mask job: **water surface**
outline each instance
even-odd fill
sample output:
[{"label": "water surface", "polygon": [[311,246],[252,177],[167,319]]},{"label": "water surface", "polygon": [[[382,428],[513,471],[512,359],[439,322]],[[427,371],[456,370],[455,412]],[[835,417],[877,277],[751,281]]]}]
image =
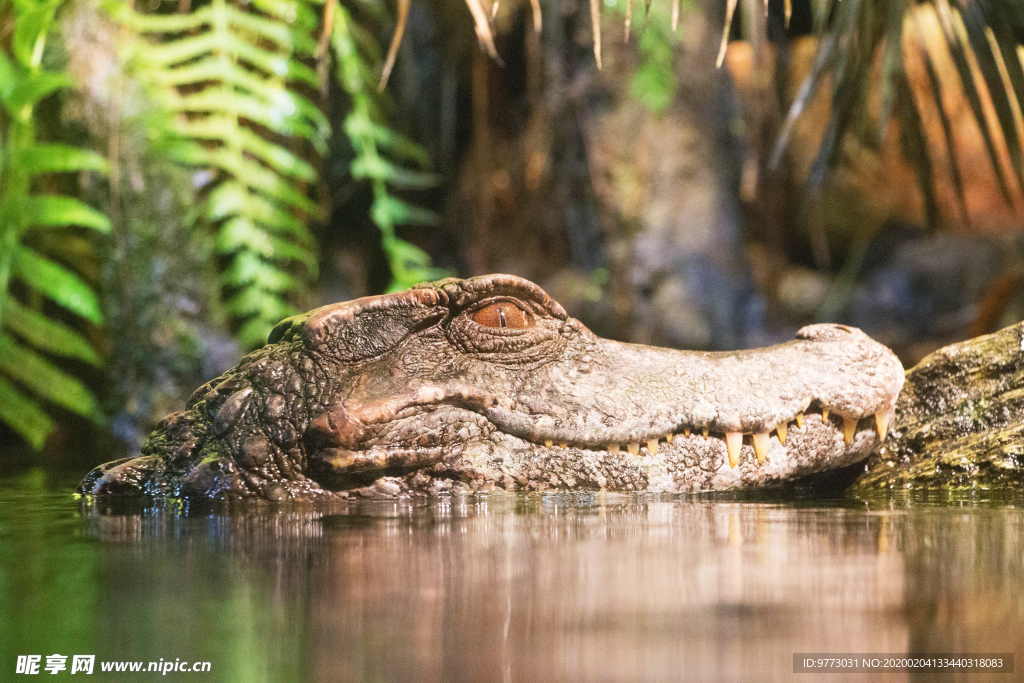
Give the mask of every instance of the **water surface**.
[{"label": "water surface", "polygon": [[[942,499],[742,500],[616,495],[493,495],[353,504],[335,509],[248,507],[240,510],[110,509],[80,504],[70,496],[75,481],[36,472],[0,480],[0,680],[12,680],[18,654],[95,654],[98,660],[210,660],[210,674],[94,674],[90,680],[293,681],[817,681],[822,676],[792,673],[793,652],[1015,652],[1018,672],[1024,670],[1024,520],[1019,500],[972,495]],[[962,681],[1023,680],[1019,674],[961,675]],[[952,680],[954,676],[886,674],[882,680]],[[870,674],[835,674],[827,680],[870,680]]]}]

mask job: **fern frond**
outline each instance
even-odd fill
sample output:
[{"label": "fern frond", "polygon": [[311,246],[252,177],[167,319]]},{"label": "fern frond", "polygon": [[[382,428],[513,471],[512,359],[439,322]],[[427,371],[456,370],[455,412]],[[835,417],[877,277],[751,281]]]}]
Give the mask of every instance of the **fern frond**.
[{"label": "fern frond", "polygon": [[10,55],[0,52],[0,95],[4,167],[0,176],[0,419],[38,450],[43,445],[54,424],[42,406],[43,401],[96,420],[98,414],[97,399],[82,382],[57,366],[50,356],[67,358],[98,366],[101,359],[83,335],[65,323],[46,316],[47,308],[30,307],[16,297],[11,287],[15,282],[34,299],[42,296],[58,308],[94,324],[103,322],[96,291],[80,276],[34,246],[36,233],[75,229],[110,232],[108,218],[74,197],[39,193],[37,180],[46,174],[91,171],[106,172],[106,160],[93,152],[64,145],[37,142],[33,114],[36,103],[71,83],[67,74],[40,69],[47,36],[58,2],[35,3],[28,1],[14,4],[15,20]]},{"label": "fern frond", "polygon": [[39,397],[86,417],[94,417],[97,413],[96,400],[93,395],[81,382],[59,369],[49,360],[34,351],[29,347],[16,342],[8,336],[0,334],[0,372],[17,381]]},{"label": "fern frond", "polygon": [[5,329],[13,333],[38,350],[54,355],[79,360],[94,366],[100,366],[102,361],[96,351],[83,335],[62,323],[51,319],[39,312],[26,307],[13,298],[8,298],[5,304]]},{"label": "fern frond", "polygon": [[53,427],[53,422],[39,404],[35,398],[20,391],[0,374],[0,420],[24,438],[31,446],[37,450],[41,449]]},{"label": "fern frond", "polygon": [[395,197],[390,188],[413,190],[433,187],[437,181],[436,176],[428,171],[429,157],[421,147],[384,125],[384,117],[374,93],[373,57],[359,37],[360,30],[345,7],[336,0],[327,0],[335,3],[331,41],[337,64],[337,80],[351,99],[351,109],[345,120],[344,129],[356,154],[350,166],[353,178],[369,180],[374,197],[370,215],[382,235],[382,245],[393,276],[389,291],[403,290],[420,282],[447,276],[447,271],[431,266],[430,258],[424,251],[397,236],[395,227],[410,224],[430,225],[438,221],[435,213]]},{"label": "fern frond", "polygon": [[[202,218],[216,227],[215,249],[227,262],[221,273],[221,285],[228,299],[226,307],[237,323],[239,340],[247,346],[259,346],[278,319],[296,312],[290,300],[305,289],[305,282],[315,271],[314,243],[306,222],[319,214],[319,205],[306,194],[306,185],[315,182],[317,173],[304,157],[285,146],[285,138],[304,140],[316,154],[324,154],[331,126],[321,110],[295,86],[319,86],[315,71],[304,62],[311,61],[318,46],[312,37],[319,15],[303,0],[261,0],[244,9],[222,0],[216,0],[185,15],[142,15],[121,7],[117,15],[136,31],[150,38],[135,57],[136,72],[153,85],[163,107],[174,115],[168,133],[178,141],[166,150],[177,163],[216,173],[201,209]],[[305,271],[304,277],[296,277],[296,269]]]},{"label": "fern frond", "polygon": [[10,254],[12,263],[11,274],[23,283],[69,311],[95,324],[102,324],[102,314],[96,293],[85,280],[74,272],[30,248],[23,245],[13,249]]}]

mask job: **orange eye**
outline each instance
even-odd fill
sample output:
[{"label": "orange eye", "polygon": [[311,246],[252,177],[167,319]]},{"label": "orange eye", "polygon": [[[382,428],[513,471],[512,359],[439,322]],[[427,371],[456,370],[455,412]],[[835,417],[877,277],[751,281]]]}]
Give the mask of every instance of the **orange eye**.
[{"label": "orange eye", "polygon": [[472,320],[481,325],[489,327],[508,329],[524,329],[534,326],[533,316],[510,302],[496,302],[480,309],[472,314]]}]

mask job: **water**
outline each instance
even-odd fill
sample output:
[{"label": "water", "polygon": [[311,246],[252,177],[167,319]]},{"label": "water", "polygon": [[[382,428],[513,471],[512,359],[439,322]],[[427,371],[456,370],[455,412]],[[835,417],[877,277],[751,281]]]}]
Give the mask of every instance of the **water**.
[{"label": "water", "polygon": [[[792,673],[793,652],[1015,652],[1018,672],[1024,671],[1024,517],[1016,499],[908,499],[813,501],[701,499],[611,495],[486,496],[412,502],[368,503],[330,510],[249,508],[235,514],[149,509],[111,511],[83,507],[70,497],[74,481],[34,472],[0,481],[0,680],[35,680],[12,674],[18,654],[94,654],[100,660],[210,661],[211,673],[94,674],[91,680],[288,681],[818,681],[822,675]],[[885,681],[958,679],[950,675],[901,673],[882,676]],[[962,674],[960,681],[1023,680],[1016,674]],[[868,674],[836,674],[824,680],[876,680]]]}]

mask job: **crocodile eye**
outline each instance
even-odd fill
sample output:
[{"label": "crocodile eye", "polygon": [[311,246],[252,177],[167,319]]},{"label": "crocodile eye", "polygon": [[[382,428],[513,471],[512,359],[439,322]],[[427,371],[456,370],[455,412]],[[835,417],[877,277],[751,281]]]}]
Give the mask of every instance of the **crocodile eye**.
[{"label": "crocodile eye", "polygon": [[524,329],[535,326],[534,319],[532,315],[511,302],[503,301],[490,304],[474,312],[471,317],[474,322],[486,327],[509,329]]}]

